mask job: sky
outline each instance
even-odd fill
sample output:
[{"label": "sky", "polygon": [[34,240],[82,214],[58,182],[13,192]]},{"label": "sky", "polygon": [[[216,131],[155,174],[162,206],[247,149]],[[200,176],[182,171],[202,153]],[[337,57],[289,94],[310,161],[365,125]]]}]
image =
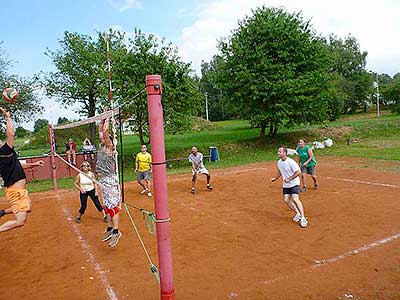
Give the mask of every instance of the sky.
[{"label": "sky", "polygon": [[[192,69],[199,75],[201,61],[210,61],[213,55],[218,54],[217,41],[224,37],[228,37],[231,31],[237,27],[238,21],[251,14],[251,10],[264,5],[270,7],[284,7],[290,12],[302,12],[304,20],[310,20],[316,32],[325,37],[332,33],[341,38],[345,38],[350,34],[356,38],[362,51],[367,51],[367,69],[379,73],[386,73],[392,76],[400,71],[400,41],[398,37],[400,30],[400,0],[377,0],[373,1],[353,0],[268,0],[155,0],[151,1],[139,0],[16,0],[2,2],[0,13],[1,24],[0,31],[0,41],[8,59],[14,63],[8,71],[12,74],[29,77],[41,71],[45,72],[56,71],[50,60],[44,53],[47,48],[53,51],[59,49],[59,42],[63,37],[65,31],[74,32],[87,35],[96,35],[97,31],[103,32],[110,28],[116,28],[129,34],[137,27],[146,33],[152,33],[159,37],[163,37],[177,47],[180,55],[184,61],[192,63]],[[53,123],[57,122],[58,117],[79,118],[71,109],[62,108],[59,103],[47,98],[41,94],[42,104],[45,108],[42,114],[36,117],[46,119]],[[33,123],[22,124],[25,128],[32,129]]]}]

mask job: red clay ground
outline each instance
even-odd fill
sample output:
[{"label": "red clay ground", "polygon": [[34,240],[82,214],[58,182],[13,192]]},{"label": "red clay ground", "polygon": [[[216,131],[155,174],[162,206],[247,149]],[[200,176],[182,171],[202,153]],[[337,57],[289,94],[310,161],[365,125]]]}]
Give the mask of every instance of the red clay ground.
[{"label": "red clay ground", "polygon": [[[365,168],[367,161],[347,158],[319,159],[318,174],[320,178],[320,190],[300,194],[310,223],[306,230],[291,221],[293,215],[282,201],[281,182],[271,184],[266,180],[276,173],[275,163],[265,163],[212,171],[214,190],[210,192],[205,190],[204,178],[199,182],[197,195],[190,195],[190,175],[170,176],[168,186],[173,248],[175,299],[249,299],[253,300],[270,299],[300,300],[305,299],[400,299],[400,173]],[[73,222],[79,206],[78,192],[65,191],[30,194],[34,205],[26,227],[0,234],[0,299],[57,299],[64,300],[159,299],[159,288],[155,279],[147,273],[147,261],[126,214],[123,213],[120,228],[124,235],[116,248],[111,249],[99,241],[105,226],[91,202],[81,224]],[[139,194],[139,186],[130,182],[127,186],[127,202],[153,212],[153,199]],[[144,228],[141,216],[137,211],[131,210],[153,261],[157,266],[156,239]],[[321,265],[314,261],[332,259]],[[0,207],[6,207],[5,200],[0,199]],[[344,181],[340,179],[358,180],[359,182]],[[1,218],[3,223],[9,216]]]}]

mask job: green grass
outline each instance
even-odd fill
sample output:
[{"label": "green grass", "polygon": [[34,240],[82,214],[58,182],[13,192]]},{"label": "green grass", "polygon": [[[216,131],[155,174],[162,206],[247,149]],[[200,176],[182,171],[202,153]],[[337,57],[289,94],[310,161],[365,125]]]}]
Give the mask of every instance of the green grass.
[{"label": "green grass", "polygon": [[[177,135],[166,135],[165,140],[167,159],[176,158],[185,158],[189,155],[191,147],[194,145],[206,155],[210,146],[217,146],[219,151],[220,161],[215,163],[207,163],[207,167],[211,169],[228,167],[258,162],[271,161],[277,159],[276,150],[279,145],[285,145],[291,148],[295,148],[299,138],[305,138],[309,140],[321,139],[325,136],[333,138],[334,144],[332,148],[321,150],[316,150],[316,156],[348,156],[382,160],[391,160],[400,161],[400,115],[391,114],[387,113],[378,118],[373,114],[358,114],[341,118],[329,124],[309,126],[299,126],[291,129],[281,128],[276,137],[259,140],[259,128],[251,128],[247,121],[239,120],[216,122],[216,129]],[[125,172],[125,181],[135,180],[134,167],[134,155],[140,151],[140,143],[138,137],[133,135],[125,135],[123,140]],[[169,164],[168,174],[189,172],[189,162],[185,160],[178,163]],[[44,191],[52,188],[52,180],[41,180],[30,184],[30,191]],[[39,155],[47,150],[43,148],[24,151],[21,155]],[[72,188],[72,179],[61,179],[59,183],[59,188]],[[16,145],[22,145],[25,140],[18,140]],[[345,132],[345,128],[351,128],[350,132]]]}]

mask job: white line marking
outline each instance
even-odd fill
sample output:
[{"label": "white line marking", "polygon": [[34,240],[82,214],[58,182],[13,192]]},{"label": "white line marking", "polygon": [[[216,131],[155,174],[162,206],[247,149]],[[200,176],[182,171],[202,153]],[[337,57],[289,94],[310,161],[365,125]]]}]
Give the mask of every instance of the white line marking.
[{"label": "white line marking", "polygon": [[291,278],[295,274],[297,275],[303,272],[308,272],[314,269],[318,267],[326,266],[331,263],[334,263],[347,257],[356,255],[362,252],[364,252],[379,246],[386,243],[393,241],[400,238],[400,233],[394,235],[369,244],[361,247],[357,249],[349,251],[345,253],[332,258],[320,260],[314,260],[315,263],[310,266],[294,272],[277,277],[273,279],[264,281],[263,284],[268,285],[287,279]]},{"label": "white line marking", "polygon": [[364,252],[379,246],[386,243],[390,242],[396,239],[400,238],[400,233],[394,235],[375,242],[363,246],[357,249],[352,250],[332,258],[320,260],[315,260],[315,265],[311,266],[314,267],[319,267],[326,264],[336,262],[345,258],[349,256],[353,256],[362,252]]},{"label": "white line marking", "polygon": [[75,233],[77,236],[82,248],[84,253],[86,253],[88,257],[90,262],[93,266],[95,271],[97,272],[98,276],[102,282],[108,295],[110,300],[118,300],[118,299],[114,291],[108,282],[107,277],[105,274],[105,272],[101,270],[101,266],[100,265],[96,260],[94,256],[90,251],[90,248],[88,244],[81,234],[76,224],[74,223],[73,222],[73,218],[66,208],[63,208],[64,213],[67,219],[71,224]]},{"label": "white line marking", "polygon": [[335,180],[348,182],[364,184],[380,186],[395,188],[400,188],[400,186],[396,185],[381,183],[371,182],[367,181],[355,180],[350,179],[346,179],[331,177],[324,176],[323,178]]}]

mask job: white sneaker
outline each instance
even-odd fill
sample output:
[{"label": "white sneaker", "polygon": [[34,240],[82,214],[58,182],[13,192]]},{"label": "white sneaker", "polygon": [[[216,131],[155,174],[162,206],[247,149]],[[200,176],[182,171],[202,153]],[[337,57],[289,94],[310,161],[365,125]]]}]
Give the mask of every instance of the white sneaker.
[{"label": "white sneaker", "polygon": [[308,226],[308,222],[306,218],[304,217],[300,219],[300,227],[304,228]]},{"label": "white sneaker", "polygon": [[152,196],[152,193],[149,191],[148,190],[147,196],[150,197]]},{"label": "white sneaker", "polygon": [[301,215],[302,214],[298,213],[294,216],[293,221],[297,223],[298,222],[299,222],[301,218]]}]

